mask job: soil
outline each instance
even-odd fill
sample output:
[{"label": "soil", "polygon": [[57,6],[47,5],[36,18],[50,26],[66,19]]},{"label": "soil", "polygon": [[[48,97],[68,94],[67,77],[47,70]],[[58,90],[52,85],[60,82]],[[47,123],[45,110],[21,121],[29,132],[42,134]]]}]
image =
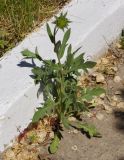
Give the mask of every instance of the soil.
[{"label": "soil", "polygon": [[103,113],[104,117],[105,118],[101,121],[95,118],[92,118],[92,123],[96,125],[97,129],[99,130],[102,135],[102,138],[94,138],[88,139],[84,134],[83,136],[80,132],[75,134],[74,133],[70,133],[67,131],[64,132],[63,135],[64,138],[62,140],[59,149],[57,153],[54,157],[55,157],[55,160],[124,160],[124,112],[118,111],[117,111],[113,113],[115,114],[109,115],[108,115],[105,113]]},{"label": "soil", "polygon": [[[107,54],[108,54],[105,58],[104,60],[104,63],[106,59],[109,59],[110,60],[109,63],[107,63],[106,67],[109,72],[106,74],[103,73],[104,76],[105,77],[106,84],[104,84],[107,92],[109,100],[106,99],[105,97],[103,101],[104,101],[104,104],[109,104],[111,106],[112,111],[110,110],[110,112],[107,113],[107,110],[105,110],[105,108],[101,108],[101,106],[98,106],[90,112],[93,113],[93,116],[90,117],[90,119],[88,118],[86,118],[89,123],[95,124],[98,130],[102,134],[102,138],[92,138],[90,139],[81,133],[79,132],[78,133],[73,132],[73,129],[72,132],[69,131],[65,131],[63,132],[63,136],[64,138],[62,140],[59,148],[57,153],[54,155],[54,160],[124,160],[124,52],[123,51],[119,51],[119,55],[117,55],[118,52],[117,52],[114,47],[112,47],[113,48],[111,52],[109,50]],[[112,65],[112,60],[113,58],[115,58],[115,60],[113,65],[114,67],[117,67],[117,72],[112,74],[109,74],[111,71],[110,69],[112,66],[109,66]],[[113,99],[117,100],[114,97],[116,97],[118,100],[117,101],[121,101],[122,105],[121,107],[119,107],[118,102],[114,105],[111,104],[112,103],[112,100],[111,100],[113,96]],[[109,55],[111,55],[111,56],[114,54],[113,58],[111,60],[109,59]],[[119,77],[121,79],[117,81],[115,80],[116,78],[115,77]],[[97,115],[102,115],[102,118],[99,118],[98,120]],[[98,66],[100,73],[102,69],[103,69]],[[100,64],[102,67],[106,65],[103,65],[103,63]],[[116,55],[114,53],[116,53]],[[118,93],[120,94],[118,95]],[[84,118],[83,118],[84,121]]]},{"label": "soil", "polygon": [[[96,66],[93,72],[86,76],[80,77],[79,81],[79,85],[86,86],[90,86],[99,85],[106,89],[106,95],[103,95],[96,99],[92,102],[89,102],[93,105],[96,102],[96,107],[92,109],[90,113],[84,113],[82,117],[82,121],[86,121],[86,122],[94,124],[99,132],[101,133],[102,137],[98,138],[95,137],[90,139],[84,133],[80,133],[77,129],[66,130],[62,132],[63,137],[60,144],[59,148],[56,154],[52,155],[48,155],[48,145],[44,145],[41,143],[39,147],[38,143],[46,140],[47,134],[50,130],[48,122],[44,130],[44,123],[39,122],[39,130],[33,129],[33,135],[39,136],[40,138],[36,140],[35,144],[30,144],[28,135],[31,139],[32,131],[30,131],[25,137],[23,134],[23,137],[19,144],[17,143],[13,147],[6,150],[2,155],[4,160],[64,160],[124,160],[124,50],[120,49],[115,45],[107,53],[107,54],[98,61]],[[49,138],[49,141],[45,141],[46,144],[51,142]],[[43,131],[47,129],[45,133]],[[53,136],[51,134],[51,139]],[[31,153],[32,155],[33,159],[31,157]],[[29,154],[30,158],[28,158]]]}]

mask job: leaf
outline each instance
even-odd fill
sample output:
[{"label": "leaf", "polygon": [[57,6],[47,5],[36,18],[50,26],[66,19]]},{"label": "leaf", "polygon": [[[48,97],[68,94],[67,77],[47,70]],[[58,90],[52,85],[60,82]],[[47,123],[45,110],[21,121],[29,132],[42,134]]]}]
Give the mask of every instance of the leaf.
[{"label": "leaf", "polygon": [[53,44],[55,42],[54,37],[51,31],[49,24],[47,22],[46,28],[47,26],[47,32],[50,39]]},{"label": "leaf", "polygon": [[43,116],[49,115],[54,107],[55,107],[55,102],[51,99],[50,98],[46,100],[43,107],[39,108],[38,107],[38,111],[36,111],[33,117],[32,122],[33,123],[37,122],[41,119],[45,117]]},{"label": "leaf", "polygon": [[42,107],[44,108],[39,108],[38,111],[36,111],[33,117],[32,122],[32,123],[36,123],[37,122],[41,119],[44,118],[44,117],[46,114],[48,108]]},{"label": "leaf", "polygon": [[61,41],[58,41],[55,45],[54,52],[58,54],[61,44]]},{"label": "leaf", "polygon": [[90,124],[84,123],[83,125],[82,123],[78,121],[76,124],[73,124],[71,125],[79,129],[83,129],[84,132],[89,133],[87,134],[91,137],[101,137],[101,135],[97,130],[95,126]]},{"label": "leaf", "polygon": [[70,44],[67,51],[67,55],[65,64],[67,67],[68,69],[70,67],[74,57],[72,53],[70,52],[72,52],[72,48],[71,44]]},{"label": "leaf", "polygon": [[63,57],[66,46],[67,46],[67,42],[69,39],[71,31],[71,29],[68,29],[65,33],[63,39],[59,52],[59,58],[61,59]]},{"label": "leaf", "polygon": [[102,94],[103,93],[105,93],[105,90],[103,88],[98,87],[94,88],[91,89],[87,88],[86,88],[84,93],[84,90],[82,96],[84,97],[82,98],[88,101],[92,100],[94,97],[94,96],[98,96]]},{"label": "leaf", "polygon": [[42,59],[38,52],[37,46],[35,50],[36,58],[41,61]]},{"label": "leaf", "polygon": [[73,53],[74,55],[83,47],[80,47],[76,49]]},{"label": "leaf", "polygon": [[36,54],[32,52],[27,49],[25,49],[25,50],[21,52],[24,57],[29,58],[36,58]]},{"label": "leaf", "polygon": [[96,65],[96,62],[90,61],[86,61],[82,66],[83,69],[92,68]]},{"label": "leaf", "polygon": [[78,69],[82,69],[82,67],[84,63],[84,53],[80,54],[79,56],[75,57],[75,58],[72,63],[71,65],[71,69],[74,71],[78,71]]},{"label": "leaf", "polygon": [[44,71],[39,67],[34,67],[32,70],[32,72],[35,76],[35,80],[41,80],[44,76]]},{"label": "leaf", "polygon": [[60,144],[60,139],[57,134],[55,134],[53,141],[52,139],[52,144],[51,142],[49,149],[51,151],[49,152],[53,154],[56,153],[57,149],[58,151],[59,142]]},{"label": "leaf", "polygon": [[63,124],[65,128],[69,129],[69,125],[70,127],[68,119],[65,117],[63,113],[61,113],[61,117],[62,123]]}]

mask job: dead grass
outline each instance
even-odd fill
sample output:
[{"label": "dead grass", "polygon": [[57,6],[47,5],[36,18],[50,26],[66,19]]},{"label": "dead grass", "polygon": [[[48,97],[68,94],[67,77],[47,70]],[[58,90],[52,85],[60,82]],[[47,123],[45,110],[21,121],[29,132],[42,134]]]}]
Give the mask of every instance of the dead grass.
[{"label": "dead grass", "polygon": [[64,4],[70,0],[67,0],[22,0],[0,0],[0,57],[8,50],[15,46],[18,42],[24,38],[27,33],[31,32],[34,28],[35,27],[39,25],[43,20],[49,18],[55,14]]}]

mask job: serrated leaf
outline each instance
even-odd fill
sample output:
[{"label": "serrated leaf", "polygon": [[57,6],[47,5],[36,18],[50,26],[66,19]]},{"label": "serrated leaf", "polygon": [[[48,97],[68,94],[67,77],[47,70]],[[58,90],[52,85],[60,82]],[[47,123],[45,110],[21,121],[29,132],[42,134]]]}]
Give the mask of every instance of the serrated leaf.
[{"label": "serrated leaf", "polygon": [[90,137],[101,137],[101,135],[97,130],[95,126],[90,124],[84,123],[84,124],[80,122],[76,122],[78,123],[71,125],[79,129],[83,129],[83,131],[87,133]]},{"label": "serrated leaf", "polygon": [[95,96],[99,96],[104,93],[105,93],[105,90],[103,88],[97,87],[96,88],[88,89],[90,88],[85,89],[85,94],[84,91],[82,97],[83,95],[83,99],[86,99],[88,101],[92,100],[94,97]]},{"label": "serrated leaf", "polygon": [[66,45],[67,47],[67,42],[69,39],[71,31],[71,29],[68,29],[65,33],[63,39],[59,52],[59,58],[61,59],[63,56],[65,51]]},{"label": "serrated leaf", "polygon": [[44,107],[38,108],[38,111],[36,111],[33,117],[32,121],[33,123],[37,122],[41,119],[45,117],[43,116],[49,115],[54,107],[55,107],[55,104],[53,100],[49,98],[49,99],[46,100],[43,106]]},{"label": "serrated leaf", "polygon": [[50,150],[51,155],[52,154],[56,153],[57,149],[58,151],[59,142],[60,144],[60,139],[57,134],[55,134],[54,138],[51,143],[49,148]]},{"label": "serrated leaf", "polygon": [[21,52],[24,57],[29,58],[36,58],[36,54],[27,49],[25,49],[25,50]]},{"label": "serrated leaf", "polygon": [[75,58],[72,63],[71,65],[71,69],[75,71],[78,71],[78,69],[82,69],[82,68],[84,61],[84,53],[80,54],[79,56],[75,57]]}]

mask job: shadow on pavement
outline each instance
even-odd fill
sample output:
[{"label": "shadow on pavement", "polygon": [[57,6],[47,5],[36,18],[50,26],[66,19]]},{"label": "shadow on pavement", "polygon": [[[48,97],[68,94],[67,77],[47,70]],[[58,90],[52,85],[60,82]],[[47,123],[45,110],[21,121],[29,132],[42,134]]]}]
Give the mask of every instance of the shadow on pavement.
[{"label": "shadow on pavement", "polygon": [[[118,110],[116,111],[114,111],[114,115],[116,119],[116,125],[115,123],[116,126],[116,130],[117,128],[120,132],[124,133],[124,111]],[[124,156],[123,159],[119,159],[122,160],[124,160]]]}]

